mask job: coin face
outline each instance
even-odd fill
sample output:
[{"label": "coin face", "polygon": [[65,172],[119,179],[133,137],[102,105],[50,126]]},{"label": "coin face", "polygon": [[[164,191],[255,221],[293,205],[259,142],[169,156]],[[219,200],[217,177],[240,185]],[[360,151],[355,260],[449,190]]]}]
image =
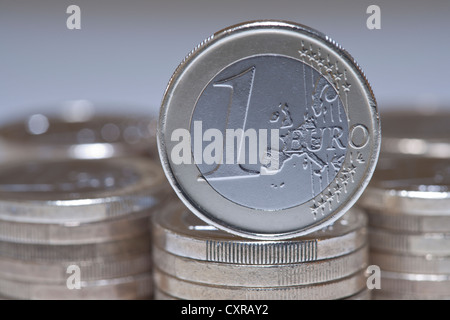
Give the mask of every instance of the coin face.
[{"label": "coin face", "polygon": [[[230,201],[245,207],[266,210],[280,210],[297,206],[318,195],[327,181],[333,181],[342,166],[348,143],[348,124],[344,108],[340,97],[324,76],[310,66],[296,59],[279,55],[260,55],[243,59],[227,67],[212,79],[200,96],[194,110],[191,125],[191,136],[195,135],[195,123],[202,122],[202,136],[207,130],[219,128],[224,137],[230,128],[246,130],[250,128],[256,131],[276,129],[280,130],[280,149],[282,153],[277,174],[262,174],[261,169],[264,165],[257,158],[254,164],[213,164],[198,163],[198,168],[208,184],[224,197]],[[251,148],[242,148],[246,159],[250,159]],[[233,101],[230,106],[230,90],[233,90]],[[235,90],[235,86],[243,86],[247,90]],[[321,105],[315,105],[311,98],[317,102],[322,99]],[[191,140],[193,154],[196,140]],[[257,94],[248,99],[253,92]],[[205,142],[202,149],[209,143]],[[321,87],[318,91],[316,85]]]},{"label": "coin face", "polygon": [[218,32],[197,47],[179,66],[170,81],[163,100],[159,121],[158,142],[161,159],[170,182],[184,203],[198,216],[212,225],[238,235],[258,239],[282,239],[310,233],[338,219],[357,199],[370,179],[378,156],[380,140],[379,123],[375,100],[363,73],[348,54],[326,36],[301,25],[278,21],[261,21],[241,24]]}]

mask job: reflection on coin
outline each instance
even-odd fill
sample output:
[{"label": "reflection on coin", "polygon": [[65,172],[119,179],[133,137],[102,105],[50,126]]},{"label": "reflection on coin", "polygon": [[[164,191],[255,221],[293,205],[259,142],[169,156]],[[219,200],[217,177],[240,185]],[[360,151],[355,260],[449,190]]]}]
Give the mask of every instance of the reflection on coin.
[{"label": "reflection on coin", "polygon": [[382,271],[381,278],[383,289],[389,292],[397,292],[407,294],[412,294],[442,296],[450,297],[450,275],[411,274],[407,273],[392,272]]},{"label": "reflection on coin", "polygon": [[367,288],[356,294],[343,299],[344,300],[371,300],[372,298],[372,290],[368,290]]},{"label": "reflection on coin", "polygon": [[126,252],[130,254],[137,254],[146,252],[150,252],[151,246],[151,239],[149,234],[144,234],[136,237],[115,241],[100,243],[93,243],[78,245],[53,245],[25,244],[0,241],[0,257],[25,260],[46,261],[77,261],[98,258],[113,258]]},{"label": "reflection on coin", "polygon": [[382,212],[379,210],[366,210],[369,218],[369,224],[371,227],[387,229],[394,231],[417,233],[444,233],[450,231],[450,215],[446,216],[410,215],[404,214],[389,213],[387,208]]},{"label": "reflection on coin", "polygon": [[201,299],[226,300],[239,300],[248,299],[253,300],[257,299],[288,300],[325,299],[329,300],[336,299],[352,295],[362,290],[366,284],[366,280],[365,273],[362,271],[348,277],[340,279],[335,281],[312,285],[300,286],[257,287],[231,286],[219,286],[207,285],[181,280],[171,276],[156,268],[155,267],[154,272],[155,285],[165,292],[170,292],[175,297],[183,299],[197,300]]},{"label": "reflection on coin", "polygon": [[355,251],[366,243],[367,232],[366,227],[367,222],[366,216],[354,207],[343,217],[331,226],[308,235],[284,241],[270,241],[250,240],[238,237],[210,226],[195,216],[185,207],[177,203],[166,206],[165,210],[155,213],[152,218],[153,244],[172,254],[189,258],[200,260],[241,264],[250,264],[267,265],[289,263],[296,263],[326,259],[347,254]]},{"label": "reflection on coin", "polygon": [[158,142],[160,154],[166,174],[177,193],[190,210],[210,224],[240,236],[258,239],[286,239],[316,231],[338,219],[352,206],[364,189],[372,174],[378,155],[380,140],[379,123],[375,100],[369,85],[363,74],[349,54],[323,34],[297,24],[279,21],[260,21],[240,24],[218,32],[198,46],[179,66],[170,81],[163,100],[159,123]]},{"label": "reflection on coin", "polygon": [[450,256],[434,256],[430,254],[422,255],[403,254],[393,253],[388,253],[380,251],[372,251],[370,255],[371,259],[371,263],[380,266],[381,269],[387,271],[399,271],[407,273],[426,274],[450,274]]},{"label": "reflection on coin", "polygon": [[449,125],[450,119],[450,112],[447,110],[434,110],[426,109],[426,113],[422,112],[418,110],[414,111],[409,108],[407,112],[402,111],[390,112],[385,112],[380,115],[383,123],[383,134],[382,153],[386,155],[391,155],[413,157],[442,158],[447,160],[450,156],[450,129]]},{"label": "reflection on coin", "polygon": [[[147,155],[156,159],[156,118],[146,114],[138,115],[129,115],[123,113],[111,114],[111,106],[97,106],[87,101],[69,101],[58,105],[44,108],[47,112],[33,114],[24,119],[9,123],[0,127],[0,162],[16,161],[20,159],[49,159],[53,160],[72,159],[99,159]],[[60,111],[57,115],[56,110]]]},{"label": "reflection on coin", "polygon": [[148,272],[150,274],[152,264],[151,255],[146,252],[132,255],[127,254],[108,259],[98,259],[73,261],[69,262],[49,261],[35,261],[19,260],[8,258],[0,257],[0,278],[12,280],[33,282],[58,283],[64,283],[69,276],[67,272],[69,266],[74,265],[79,266],[81,275],[84,281],[102,280],[125,277],[131,275]]},{"label": "reflection on coin", "polygon": [[153,207],[158,203],[158,194],[165,190],[164,176],[157,165],[148,160],[140,159],[111,159],[106,161],[92,160],[52,161],[33,161],[4,165],[0,166],[0,219],[10,221],[53,224],[67,224],[71,225],[108,219],[143,210]]},{"label": "reflection on coin", "polygon": [[[154,294],[154,299],[157,300],[183,300],[172,296],[171,295],[166,293],[162,291],[158,288],[154,288],[153,292]],[[1,297],[0,299],[1,301]]]},{"label": "reflection on coin", "polygon": [[450,256],[450,234],[435,233],[417,234],[404,234],[396,232],[390,232],[386,230],[378,229],[372,229],[369,233],[369,240],[373,249],[387,252],[398,253],[406,253],[422,255]]},{"label": "reflection on coin", "polygon": [[267,287],[315,284],[334,280],[346,277],[358,271],[367,266],[368,256],[367,247],[362,248],[355,252],[335,258],[312,262],[266,265],[254,265],[236,264],[195,260],[181,257],[173,255],[153,246],[153,259],[156,267],[168,274],[182,280],[205,284],[228,286]]},{"label": "reflection on coin", "polygon": [[77,225],[62,225],[35,223],[29,223],[10,221],[0,221],[0,241],[20,243],[61,245],[68,244],[73,245],[112,241],[131,237],[149,232],[149,212],[145,212],[134,213],[118,219],[97,222]]},{"label": "reflection on coin", "polygon": [[382,158],[378,164],[377,169],[373,177],[369,186],[359,202],[361,206],[366,208],[384,211],[388,208],[390,214],[395,214],[421,216],[450,216],[450,166],[448,160],[438,159],[416,158],[405,159],[403,158]]},{"label": "reflection on coin", "polygon": [[143,298],[149,296],[152,291],[152,281],[149,273],[140,275],[132,276],[110,280],[105,280],[89,282],[81,281],[81,288],[78,290],[71,290],[67,288],[66,283],[60,285],[40,283],[34,283],[22,281],[13,281],[0,278],[0,293],[10,298],[21,299],[58,300],[70,300],[74,299],[97,300],[122,299],[122,300]]},{"label": "reflection on coin", "polygon": [[429,294],[422,294],[418,293],[418,294],[407,293],[389,292],[385,290],[374,290],[373,294],[372,296],[374,300],[450,300],[450,297],[446,296],[442,296]]}]

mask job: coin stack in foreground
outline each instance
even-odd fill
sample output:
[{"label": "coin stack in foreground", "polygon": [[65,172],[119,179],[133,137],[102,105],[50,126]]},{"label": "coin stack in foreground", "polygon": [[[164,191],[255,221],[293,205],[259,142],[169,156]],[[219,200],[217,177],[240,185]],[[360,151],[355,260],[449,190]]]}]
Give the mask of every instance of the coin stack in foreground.
[{"label": "coin stack in foreground", "polygon": [[381,270],[381,290],[375,290],[374,299],[450,299],[450,168],[447,160],[416,158],[385,158],[380,161],[373,179],[359,203],[369,213],[369,234],[371,253],[371,263],[379,266]]},{"label": "coin stack in foreground", "polygon": [[152,264],[149,221],[150,213],[158,207],[159,193],[164,191],[164,177],[159,167],[146,159],[110,159],[98,160],[35,161],[12,164],[5,164],[0,167],[0,296],[10,299],[143,299],[151,297],[152,291],[151,268]]},{"label": "coin stack in foreground", "polygon": [[353,210],[327,228],[308,235],[287,240],[271,241],[264,241],[241,238],[215,228],[203,222],[181,205],[175,203],[152,216],[155,299],[185,299],[189,300],[206,299],[218,300],[227,299],[369,299],[371,292],[367,290],[365,273],[368,259],[366,225],[366,216],[357,210]]}]

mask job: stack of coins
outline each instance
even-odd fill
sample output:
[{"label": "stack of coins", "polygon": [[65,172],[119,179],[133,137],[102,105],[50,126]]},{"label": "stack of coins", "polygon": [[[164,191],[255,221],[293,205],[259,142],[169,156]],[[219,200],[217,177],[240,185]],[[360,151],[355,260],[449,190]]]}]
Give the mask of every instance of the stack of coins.
[{"label": "stack of coins", "polygon": [[413,110],[403,111],[398,107],[391,107],[400,111],[391,111],[383,113],[381,118],[383,125],[383,141],[381,147],[383,156],[437,158],[446,159],[450,158],[450,129],[449,125],[450,119],[450,112],[442,108],[433,109],[427,108],[420,110]]},{"label": "stack of coins", "polygon": [[288,240],[268,241],[251,240],[235,236],[208,225],[197,218],[183,206],[175,204],[167,207],[165,211],[158,212],[152,217],[155,290],[155,299],[186,299],[190,300],[207,299],[368,299],[371,293],[366,287],[365,271],[367,266],[366,216],[357,210],[353,210],[329,227],[306,236],[294,238]]},{"label": "stack of coins", "polygon": [[153,223],[156,297],[161,298],[198,299],[328,299],[367,298],[365,270],[367,265],[365,215],[351,209],[371,178],[378,156],[380,145],[380,125],[373,93],[363,73],[352,57],[328,37],[303,25],[282,21],[250,21],[221,30],[197,46],[176,69],[168,84],[161,106],[158,131],[158,146],[164,170],[176,193],[186,206],[155,215]]},{"label": "stack of coins", "polygon": [[5,124],[0,127],[0,162],[16,161],[20,159],[49,159],[53,160],[76,159],[102,159],[137,156],[144,156],[157,159],[156,140],[156,119],[150,116],[142,115],[109,114],[105,112],[101,112],[90,103],[68,102],[54,107],[60,113],[52,112],[37,112],[23,119],[16,120]]},{"label": "stack of coins", "polygon": [[380,267],[381,271],[381,290],[375,290],[374,299],[450,299],[450,208],[449,204],[450,192],[450,167],[447,160],[412,157],[389,158],[385,157],[380,161],[373,179],[359,203],[367,212],[369,216],[369,233],[371,253],[371,263]]},{"label": "stack of coins", "polygon": [[0,296],[9,299],[146,299],[152,296],[151,253],[149,219],[151,212],[160,205],[161,193],[165,192],[164,176],[159,166],[149,160],[132,158],[101,160],[28,161],[1,165],[0,173]]}]

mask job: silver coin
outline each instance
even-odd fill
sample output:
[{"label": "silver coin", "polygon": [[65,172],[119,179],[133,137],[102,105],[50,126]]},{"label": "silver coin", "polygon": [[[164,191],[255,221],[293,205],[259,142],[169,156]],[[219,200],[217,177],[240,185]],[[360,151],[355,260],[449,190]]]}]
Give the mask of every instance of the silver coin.
[{"label": "silver coin", "polygon": [[126,300],[144,298],[152,295],[152,279],[150,274],[145,274],[115,279],[87,282],[81,281],[80,285],[81,289],[70,289],[64,284],[59,285],[51,284],[44,284],[7,280],[0,278],[0,293],[10,298],[20,299],[43,300],[76,300],[80,299],[87,300],[117,300],[115,299]]},{"label": "silver coin", "polygon": [[91,103],[85,102],[82,106],[79,101],[72,102],[68,101],[57,105],[39,108],[37,112],[24,119],[14,121],[0,127],[0,162],[14,162],[18,159],[47,159],[51,160],[78,159],[102,159],[120,157],[141,156],[147,156],[157,159],[156,135],[157,117],[145,114],[133,115],[122,113],[112,113],[110,106],[95,106]]},{"label": "silver coin", "polygon": [[0,241],[0,257],[7,258],[30,261],[54,261],[61,262],[66,261],[71,262],[99,258],[114,258],[123,255],[124,253],[135,254],[150,252],[151,248],[151,238],[149,234],[143,234],[136,237],[121,240],[99,243],[76,245],[53,245],[25,244]]},{"label": "silver coin", "polygon": [[183,300],[178,298],[177,298],[170,295],[162,291],[157,288],[154,288],[153,292],[154,294],[154,300],[166,300],[170,301],[179,300]]},{"label": "silver coin", "polygon": [[367,289],[364,289],[360,292],[358,293],[343,299],[341,300],[372,300],[372,290],[370,290],[366,288]]},{"label": "silver coin", "polygon": [[406,112],[397,111],[395,112],[385,112],[380,115],[383,123],[383,142],[381,146],[382,153],[386,155],[413,157],[442,158],[447,160],[450,156],[450,129],[448,125],[450,121],[450,111],[442,109],[430,110],[431,109],[411,111],[410,109]]},{"label": "silver coin", "polygon": [[384,158],[379,161],[376,172],[373,177],[369,186],[359,202],[360,205],[366,208],[383,211],[389,210],[389,214],[394,214],[421,216],[449,216],[450,212],[450,166],[448,160],[440,159],[414,158]]},{"label": "silver coin", "polygon": [[450,274],[450,256],[434,256],[430,254],[424,255],[418,255],[391,253],[372,250],[370,254],[371,263],[379,266],[382,270],[408,273],[427,274]]},{"label": "silver coin", "polygon": [[371,248],[376,250],[394,253],[401,253],[417,255],[425,255],[450,256],[450,234],[437,233],[415,234],[410,234],[395,232],[391,232],[386,230],[371,228],[369,232],[369,240]]},{"label": "silver coin", "polygon": [[362,269],[367,267],[368,263],[368,251],[366,246],[355,252],[335,258],[312,262],[268,265],[257,265],[235,264],[219,262],[203,261],[185,258],[173,255],[154,246],[152,249],[154,265],[159,269],[172,276],[182,280],[211,285],[228,286],[263,287],[286,286],[317,284],[344,278],[353,274]]},{"label": "silver coin", "polygon": [[405,294],[443,296],[450,297],[450,275],[443,275],[417,274],[381,271],[381,284],[382,290],[386,290],[388,292],[396,292]]},{"label": "silver coin", "polygon": [[157,212],[152,216],[152,226],[153,244],[175,255],[200,260],[241,264],[263,264],[268,265],[290,263],[298,263],[326,259],[347,254],[355,251],[367,242],[366,217],[362,212],[353,208],[343,217],[332,225],[328,227],[305,236],[283,241],[270,241],[250,240],[238,237],[211,226],[199,219],[180,203],[173,203],[166,206],[165,210]]},{"label": "silver coin", "polygon": [[369,226],[377,228],[388,229],[393,231],[397,231],[410,233],[444,233],[450,231],[450,215],[446,216],[430,216],[426,215],[422,216],[415,215],[399,214],[394,213],[390,215],[388,208],[384,210],[367,210],[369,221]]},{"label": "silver coin", "polygon": [[166,274],[155,267],[154,274],[155,286],[164,292],[178,298],[192,300],[255,300],[259,299],[282,300],[325,300],[340,299],[360,292],[366,285],[366,277],[364,272],[359,272],[351,276],[331,282],[304,286],[255,287],[235,286],[214,286],[185,281]]},{"label": "silver coin", "polygon": [[[256,21],[233,26],[218,32],[198,46],[178,67],[170,81],[162,102],[158,131],[158,144],[161,158],[167,177],[182,200],[195,214],[210,224],[240,236],[258,239],[286,239],[316,231],[338,219],[351,207],[364,190],[373,172],[378,156],[380,141],[379,121],[374,96],[361,70],[347,52],[323,34],[298,24],[279,21]],[[232,133],[242,134],[236,143]]]},{"label": "silver coin", "polygon": [[78,225],[62,225],[35,223],[29,223],[0,220],[0,241],[35,244],[64,245],[86,244],[93,243],[113,241],[132,237],[149,232],[149,224],[151,210],[147,210],[143,212],[129,214],[121,218],[91,223],[86,223]]},{"label": "silver coin", "polygon": [[134,158],[128,159],[90,160],[56,161],[30,161],[0,166],[0,220],[34,223],[74,225],[119,217],[130,213],[148,209],[156,206],[162,192],[166,192],[166,186],[164,176],[159,166],[148,160]]},{"label": "silver coin", "polygon": [[384,290],[374,290],[374,291],[372,295],[372,300],[450,300],[450,296],[441,296],[429,294],[414,293],[416,294],[408,293],[392,292],[388,292]]},{"label": "silver coin", "polygon": [[80,268],[80,274],[83,281],[105,280],[124,277],[147,272],[151,273],[152,264],[151,253],[143,253],[131,255],[125,254],[108,260],[102,259],[82,260],[69,262],[41,261],[32,261],[22,260],[0,257],[0,278],[19,281],[47,283],[64,283],[70,275],[66,272],[70,266],[74,265]]}]

